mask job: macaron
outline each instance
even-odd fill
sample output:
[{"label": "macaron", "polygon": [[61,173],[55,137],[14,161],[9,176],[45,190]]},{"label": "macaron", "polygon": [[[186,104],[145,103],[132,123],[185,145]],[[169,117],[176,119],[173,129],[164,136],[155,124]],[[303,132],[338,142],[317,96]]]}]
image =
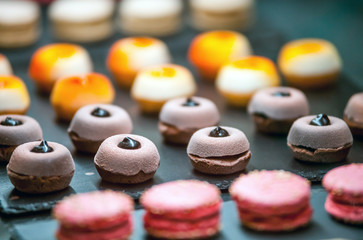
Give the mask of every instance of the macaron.
[{"label": "macaron", "polygon": [[11,65],[9,61],[5,55],[1,54],[0,55],[0,75],[12,75],[13,73]]},{"label": "macaron", "polygon": [[11,75],[0,75],[0,114],[25,114],[30,106],[30,99],[28,91],[26,86],[23,81],[19,78],[15,76]]},{"label": "macaron", "polygon": [[356,136],[361,137],[363,136],[363,92],[361,92],[355,94],[351,96],[344,110],[344,120],[347,124],[351,130],[352,134]]}]

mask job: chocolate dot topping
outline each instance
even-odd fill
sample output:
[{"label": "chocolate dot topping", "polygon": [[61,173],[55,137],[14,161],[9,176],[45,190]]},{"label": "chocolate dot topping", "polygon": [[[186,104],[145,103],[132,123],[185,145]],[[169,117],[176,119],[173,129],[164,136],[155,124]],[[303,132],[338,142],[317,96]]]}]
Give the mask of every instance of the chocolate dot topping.
[{"label": "chocolate dot topping", "polygon": [[110,115],[110,113],[106,110],[98,107],[94,109],[91,113],[91,115],[95,116],[96,117],[109,117]]},{"label": "chocolate dot topping", "polygon": [[193,98],[187,98],[185,102],[184,104],[183,102],[183,106],[190,107],[199,106],[200,104],[192,99]]},{"label": "chocolate dot topping", "polygon": [[10,117],[6,117],[6,118],[3,122],[2,120],[0,124],[4,126],[15,126],[22,125],[22,121],[14,119]]},{"label": "chocolate dot topping", "polygon": [[118,145],[118,147],[125,149],[137,149],[141,147],[141,146],[140,142],[129,137],[125,137]]},{"label": "chocolate dot topping", "polygon": [[44,140],[43,139],[39,145],[34,147],[31,151],[31,152],[40,153],[44,153],[53,152],[54,150],[53,148],[48,145],[47,141]]},{"label": "chocolate dot topping", "polygon": [[326,126],[331,124],[330,121],[330,120],[326,114],[318,114],[315,118],[310,121],[310,125],[319,126]]},{"label": "chocolate dot topping", "polygon": [[209,136],[212,137],[224,137],[229,136],[229,135],[228,131],[218,126],[210,132]]},{"label": "chocolate dot topping", "polygon": [[279,97],[289,97],[292,95],[288,92],[278,91],[271,94],[274,96]]}]

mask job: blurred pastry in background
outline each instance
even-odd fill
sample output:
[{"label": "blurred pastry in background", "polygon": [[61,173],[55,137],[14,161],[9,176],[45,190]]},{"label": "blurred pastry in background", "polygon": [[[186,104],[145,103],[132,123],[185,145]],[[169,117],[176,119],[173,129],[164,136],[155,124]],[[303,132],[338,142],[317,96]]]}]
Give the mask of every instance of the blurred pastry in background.
[{"label": "blurred pastry in background", "polygon": [[120,2],[118,11],[119,17],[119,26],[123,32],[129,35],[139,35],[162,36],[170,35],[180,31],[182,24],[182,0],[124,0]]},{"label": "blurred pastry in background", "polygon": [[158,39],[147,37],[131,37],[121,39],[114,43],[109,51],[106,64],[111,73],[119,86],[126,89],[130,89],[138,71],[143,68],[161,64],[170,63],[171,59],[170,53],[165,43]]},{"label": "blurred pastry in background", "polygon": [[361,92],[353,95],[349,100],[345,108],[344,113],[344,121],[346,122],[350,129],[353,135],[363,137],[363,92]]},{"label": "blurred pastry in background", "polygon": [[0,75],[0,114],[25,114],[30,106],[30,99],[28,91],[26,86],[23,81],[19,78],[15,76],[11,75]]},{"label": "blurred pastry in background", "polygon": [[115,3],[111,0],[57,0],[51,4],[48,10],[48,14],[52,24],[52,31],[55,37],[60,40],[76,42],[93,42],[105,39],[111,36],[113,32],[113,28],[112,17]]},{"label": "blurred pastry in background", "polygon": [[13,73],[11,65],[9,61],[5,55],[1,54],[0,55],[0,75],[12,75]]}]

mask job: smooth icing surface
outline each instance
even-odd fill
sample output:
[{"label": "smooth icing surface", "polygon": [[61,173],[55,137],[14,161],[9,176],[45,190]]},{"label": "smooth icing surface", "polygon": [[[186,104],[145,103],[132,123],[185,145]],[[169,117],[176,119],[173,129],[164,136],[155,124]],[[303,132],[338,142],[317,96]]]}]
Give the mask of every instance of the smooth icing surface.
[{"label": "smooth icing surface", "polygon": [[12,68],[9,61],[8,60],[4,55],[0,54],[0,75],[12,75],[13,73]]},{"label": "smooth icing surface", "polygon": [[349,118],[347,119],[354,122],[363,124],[363,92],[360,93],[357,93],[352,96],[349,100],[345,108],[344,113],[345,117]]},{"label": "smooth icing surface", "polygon": [[192,7],[207,11],[217,12],[230,11],[236,11],[236,9],[241,8],[247,8],[251,6],[254,2],[254,0],[226,0],[222,1],[218,0],[190,0],[190,4]]},{"label": "smooth icing surface", "polygon": [[182,2],[179,0],[122,0],[119,9],[119,13],[124,17],[149,18],[155,18],[164,17],[181,13],[182,9]]},{"label": "smooth icing surface", "polygon": [[0,24],[9,25],[26,24],[34,21],[39,18],[40,13],[40,9],[37,3],[32,1],[20,0],[1,0],[0,3]]},{"label": "smooth icing surface", "polygon": [[28,91],[24,82],[20,78],[13,76],[0,76],[0,112],[14,112],[18,111],[20,112],[25,110],[29,107],[30,103],[30,99]]}]

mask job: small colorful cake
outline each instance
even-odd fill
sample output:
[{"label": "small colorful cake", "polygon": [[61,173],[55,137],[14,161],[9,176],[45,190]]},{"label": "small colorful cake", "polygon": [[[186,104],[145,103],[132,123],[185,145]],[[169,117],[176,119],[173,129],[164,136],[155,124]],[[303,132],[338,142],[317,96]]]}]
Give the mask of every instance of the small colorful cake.
[{"label": "small colorful cake", "polygon": [[252,96],[256,91],[261,89],[280,85],[280,79],[274,63],[270,59],[259,56],[248,56],[235,61],[233,61],[225,65],[220,69],[216,82],[216,87],[219,92],[227,101],[231,105],[239,107],[246,107]]},{"label": "small colorful cake", "polygon": [[154,237],[166,239],[197,239],[210,237],[218,233],[220,228],[220,211],[222,203],[219,189],[215,186],[205,182],[194,180],[178,180],[180,181],[169,182],[154,186],[143,193],[141,197],[140,202],[146,210],[144,217],[144,226],[148,234]]},{"label": "small colorful cake", "polygon": [[74,116],[68,129],[69,136],[77,150],[83,152],[96,153],[99,147],[104,140],[109,137],[118,134],[128,134],[132,132],[132,122],[128,113],[123,109],[115,105],[105,104],[90,104],[92,105],[87,105],[79,109]]},{"label": "small colorful cake", "polygon": [[279,53],[278,62],[279,67],[287,82],[292,85],[297,87],[306,89],[309,88],[321,88],[330,85],[335,82],[342,68],[342,62],[337,50],[333,44],[323,39],[300,39],[298,40],[292,41],[283,46]]},{"label": "small colorful cake", "polygon": [[30,77],[35,83],[39,91],[45,93],[50,93],[55,82],[59,79],[67,76],[87,73],[92,71],[92,63],[90,57],[85,49],[78,45],[57,43],[59,44],[52,44],[44,46],[38,49],[33,55],[30,62],[29,73]]},{"label": "small colorful cake", "polygon": [[39,141],[25,143],[17,147],[14,151],[7,166],[7,173],[11,182],[17,190],[27,193],[47,193],[61,190],[69,186],[75,170],[75,166],[71,154],[67,148],[60,144],[53,142],[43,141],[39,142]]},{"label": "small colorful cake", "polygon": [[129,38],[125,38],[118,41],[113,44],[108,54],[107,61],[107,66],[119,86],[126,89],[130,89],[138,71],[146,67],[149,67],[154,65],[165,64],[171,62],[171,57],[168,49],[165,43],[158,39],[147,37],[131,37]]},{"label": "small colorful cake", "polygon": [[363,187],[362,183],[363,175],[363,163],[357,164],[351,164],[338,167],[331,170],[324,176],[322,183],[328,194],[325,204],[325,208],[328,213],[335,218],[343,221],[347,223],[356,224],[363,224]]},{"label": "small colorful cake", "polygon": [[131,184],[144,182],[152,178],[160,164],[160,157],[155,144],[145,137],[129,134],[120,134],[108,138],[104,141],[103,141],[94,158],[94,163],[99,174],[104,181],[115,183],[122,183]]},{"label": "small colorful cake", "polygon": [[352,96],[351,97],[348,102],[345,108],[344,113],[344,120],[348,125],[351,130],[352,134],[356,136],[363,136],[363,92],[359,93],[357,93]]},{"label": "small colorful cake", "polygon": [[164,104],[159,115],[159,130],[166,142],[180,144],[188,144],[189,141],[194,132],[195,132],[201,128],[218,125],[220,118],[219,112],[215,104],[211,100],[200,97],[192,97],[186,98],[184,97],[171,100]]},{"label": "small colorful cake", "polygon": [[27,88],[23,81],[19,78],[15,76],[11,75],[0,75],[0,114],[25,114],[30,106],[30,99]]},{"label": "small colorful cake", "polygon": [[158,113],[161,109],[164,103],[173,98],[186,97],[192,96],[195,94],[197,86],[191,72],[183,66],[171,64],[164,64],[151,67],[141,70],[137,75],[131,90],[131,95],[139,104],[142,111],[146,113]]},{"label": "small colorful cake", "polygon": [[236,128],[228,127],[218,127],[209,127],[201,129],[194,133],[191,138],[187,148],[187,153],[194,168],[203,173],[217,175],[224,175],[244,171],[251,157],[251,153],[249,149],[250,145],[248,140],[244,133]]},{"label": "small colorful cake", "polygon": [[287,144],[290,148],[295,158],[303,161],[314,162],[336,162],[345,159],[348,154],[353,142],[353,138],[348,126],[343,120],[332,116],[328,116],[325,114],[319,114],[316,116],[311,115],[303,117],[295,121],[290,129],[287,139]]},{"label": "small colorful cake", "polygon": [[133,200],[127,195],[123,193],[108,190],[106,191],[99,191],[86,193],[82,193],[68,197],[56,204],[53,210],[53,216],[59,223],[59,228],[56,234],[57,239],[62,240],[79,240],[84,239],[93,240],[128,239],[132,232],[133,226],[132,213],[134,206]]},{"label": "small colorful cake", "polygon": [[62,78],[57,81],[51,93],[50,100],[53,107],[59,120],[70,121],[79,108],[91,104],[109,104],[113,102],[115,95],[115,91],[109,79],[104,75],[97,73],[91,73],[83,75],[78,75]]},{"label": "small colorful cake", "polygon": [[2,54],[0,54],[0,75],[12,75],[13,73],[11,65],[8,59]]},{"label": "small colorful cake", "polygon": [[281,170],[268,171],[264,170],[262,171],[253,171],[246,175],[242,175],[236,180],[232,184],[229,191],[237,206],[240,219],[243,225],[251,229],[259,231],[269,231],[273,232],[284,231],[290,231],[308,224],[312,216],[312,209],[310,205],[310,183],[305,179],[292,173]]},{"label": "small colorful cake", "polygon": [[3,161],[8,162],[15,148],[23,143],[41,140],[43,136],[42,130],[38,122],[34,119],[28,116],[18,115],[0,115],[0,162]]},{"label": "small colorful cake", "polygon": [[252,50],[248,39],[243,35],[239,33],[231,31],[211,31],[209,32],[201,33],[193,39],[188,51],[188,56],[189,60],[197,69],[204,80],[210,81],[214,82],[220,68],[225,64],[229,62],[252,54]]},{"label": "small colorful cake", "polygon": [[309,114],[309,105],[306,97],[304,93],[297,89],[286,87],[272,87],[260,90],[254,94],[248,106],[248,112],[253,118],[257,130],[264,133],[277,134],[287,134],[291,126],[296,119]]}]

